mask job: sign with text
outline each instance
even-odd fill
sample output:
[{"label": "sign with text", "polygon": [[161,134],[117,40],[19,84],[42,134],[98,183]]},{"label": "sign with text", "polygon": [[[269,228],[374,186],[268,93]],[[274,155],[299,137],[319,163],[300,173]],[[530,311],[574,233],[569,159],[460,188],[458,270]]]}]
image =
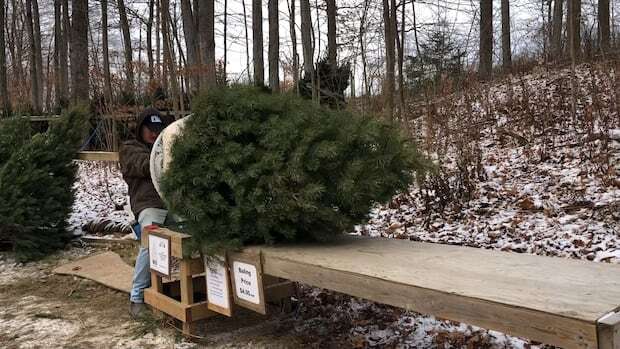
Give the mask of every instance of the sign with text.
[{"label": "sign with text", "polygon": [[171,246],[169,237],[161,236],[153,233],[149,233],[148,237],[149,245],[149,255],[150,269],[155,272],[161,275],[165,276],[169,276],[170,272]]},{"label": "sign with text", "polygon": [[232,253],[229,257],[232,273],[232,278],[234,290],[234,299],[236,304],[253,310],[266,315],[266,313],[262,280],[262,268],[260,258],[260,254],[242,253]]},{"label": "sign with text", "polygon": [[205,266],[207,289],[207,294],[208,308],[211,310],[227,316],[232,316],[230,284],[228,269],[224,257],[220,256],[215,256],[213,257],[205,257]]}]

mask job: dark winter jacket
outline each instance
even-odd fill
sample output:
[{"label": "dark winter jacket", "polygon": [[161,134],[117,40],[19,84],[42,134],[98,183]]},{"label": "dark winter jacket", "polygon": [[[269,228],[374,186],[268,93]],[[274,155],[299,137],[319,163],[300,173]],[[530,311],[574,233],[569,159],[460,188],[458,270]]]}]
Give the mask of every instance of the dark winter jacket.
[{"label": "dark winter jacket", "polygon": [[142,113],[137,121],[136,134],[136,139],[125,142],[121,146],[119,154],[121,170],[124,179],[128,184],[131,208],[137,220],[141,211],[146,208],[159,208],[164,209],[165,205],[156,191],[151,179],[150,170],[150,154],[152,146],[144,142],[141,137],[141,127],[148,113]]}]

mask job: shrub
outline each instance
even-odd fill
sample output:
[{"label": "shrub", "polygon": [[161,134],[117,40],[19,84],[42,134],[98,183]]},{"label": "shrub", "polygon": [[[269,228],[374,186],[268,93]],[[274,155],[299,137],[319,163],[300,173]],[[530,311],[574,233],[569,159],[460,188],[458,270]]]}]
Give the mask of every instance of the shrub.
[{"label": "shrub", "polygon": [[351,230],[365,219],[374,203],[387,201],[399,191],[407,189],[414,178],[413,170],[422,170],[425,164],[413,144],[400,133],[396,125],[376,119],[328,109],[291,95],[272,95],[259,89],[236,87],[209,91],[196,99],[192,109],[194,116],[188,120],[182,137],[178,137],[172,148],[173,159],[162,181],[163,196],[172,212],[184,218],[183,229],[192,235],[201,248],[208,253],[252,243],[322,241]]}]

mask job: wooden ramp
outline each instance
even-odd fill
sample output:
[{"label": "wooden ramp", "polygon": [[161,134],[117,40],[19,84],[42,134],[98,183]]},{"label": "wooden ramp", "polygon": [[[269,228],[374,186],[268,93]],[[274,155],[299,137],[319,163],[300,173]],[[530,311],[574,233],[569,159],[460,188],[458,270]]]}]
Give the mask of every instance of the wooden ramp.
[{"label": "wooden ramp", "polygon": [[345,237],[337,241],[324,244],[247,248],[246,253],[261,253],[264,273],[427,314],[431,314],[440,318],[458,321],[567,348],[579,348],[620,349],[620,265],[616,265],[486,250],[471,248],[388,239]]},{"label": "wooden ramp", "polygon": [[57,274],[74,275],[92,280],[114,289],[124,292],[129,293],[131,289],[133,272],[133,268],[123,261],[119,255],[113,252],[107,252],[88,257],[75,261],[69,263],[56,268],[52,271]]}]

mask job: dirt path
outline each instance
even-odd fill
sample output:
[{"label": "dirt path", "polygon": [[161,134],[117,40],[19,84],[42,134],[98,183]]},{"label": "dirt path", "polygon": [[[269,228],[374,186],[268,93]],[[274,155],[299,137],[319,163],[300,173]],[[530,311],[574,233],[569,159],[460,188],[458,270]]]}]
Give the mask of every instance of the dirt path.
[{"label": "dirt path", "polygon": [[[72,248],[41,261],[24,265],[16,264],[9,254],[0,254],[0,347],[16,348],[173,348],[224,347],[228,348],[245,347],[269,347],[294,348],[301,347],[300,341],[288,335],[278,336],[284,321],[281,316],[268,318],[246,312],[233,320],[219,317],[212,319],[204,325],[209,328],[209,337],[201,340],[188,341],[182,337],[169,321],[149,317],[140,321],[133,320],[129,315],[127,295],[107,288],[92,281],[70,276],[55,275],[51,271],[53,267],[101,250],[92,248]],[[132,248],[116,248],[130,263],[134,252]]]}]

